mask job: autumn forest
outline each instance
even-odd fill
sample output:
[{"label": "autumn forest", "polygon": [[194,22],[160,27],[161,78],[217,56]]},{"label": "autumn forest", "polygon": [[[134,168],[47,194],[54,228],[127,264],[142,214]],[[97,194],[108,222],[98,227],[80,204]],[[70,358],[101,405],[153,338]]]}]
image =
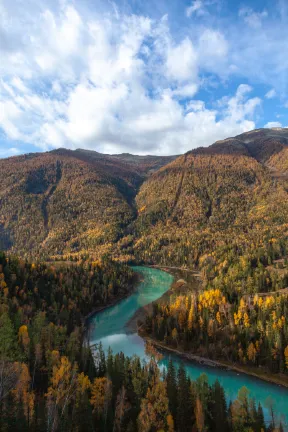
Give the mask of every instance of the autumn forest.
[{"label": "autumn forest", "polygon": [[[160,157],[154,156],[108,155],[82,150],[73,151],[62,149],[46,153],[32,154],[0,160],[0,250],[0,341],[0,431],[113,431],[142,432],[179,431],[268,432],[285,430],[285,426],[274,419],[273,410],[265,418],[263,408],[243,387],[235,400],[227,400],[224,389],[218,381],[211,385],[205,375],[191,381],[184,367],[176,368],[171,360],[167,368],[161,368],[162,349],[191,354],[261,376],[265,376],[288,387],[288,129],[260,129],[218,142],[207,148],[200,148],[179,156]],[[198,282],[195,286],[185,282],[174,289],[177,280],[164,298],[153,303],[138,322],[139,334],[150,342],[146,346],[147,360],[105,350],[101,345],[90,346],[87,332],[89,315],[130,295],[137,287],[139,276],[130,267],[136,265],[158,266],[169,271],[170,267],[197,274]]]}]

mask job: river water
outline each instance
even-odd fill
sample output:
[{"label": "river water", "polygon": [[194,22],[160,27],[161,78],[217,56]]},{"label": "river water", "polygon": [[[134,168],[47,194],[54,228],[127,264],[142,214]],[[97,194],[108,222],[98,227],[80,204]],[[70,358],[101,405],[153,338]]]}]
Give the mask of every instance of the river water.
[{"label": "river water", "polygon": [[[173,280],[173,276],[163,271],[146,267],[133,267],[134,270],[138,272],[143,276],[143,280],[138,286],[136,291],[127,298],[112,306],[94,315],[90,320],[90,343],[93,344],[101,342],[105,351],[110,345],[114,354],[121,351],[127,356],[131,356],[135,354],[142,358],[146,358],[145,353],[145,348],[143,339],[136,333],[131,335],[126,330],[125,325],[139,308],[148,304],[160,298],[164,292],[168,290]],[[197,379],[202,373],[206,374],[210,383],[218,379],[225,390],[227,400],[234,400],[240,388],[246,386],[250,392],[250,396],[255,398],[256,403],[260,402],[264,410],[265,418],[268,422],[270,420],[269,411],[267,407],[269,403],[273,402],[273,406],[277,419],[281,419],[287,428],[288,424],[288,389],[273,384],[267,383],[256,378],[241,374],[231,371],[214,368],[192,362],[184,361],[186,370],[191,379]],[[161,363],[166,366],[171,355],[176,367],[183,361],[177,355],[165,354]]]}]

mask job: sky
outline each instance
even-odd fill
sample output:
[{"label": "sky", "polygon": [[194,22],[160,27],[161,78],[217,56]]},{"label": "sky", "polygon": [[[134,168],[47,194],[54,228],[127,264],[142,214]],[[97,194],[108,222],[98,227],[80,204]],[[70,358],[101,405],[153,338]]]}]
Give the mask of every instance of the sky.
[{"label": "sky", "polygon": [[0,0],[0,158],[26,153],[46,151],[61,147],[73,149],[82,148],[95,150],[104,153],[122,153],[167,155],[183,153],[195,147],[207,146],[218,140],[260,127],[284,127],[288,125],[288,0],[110,0]]}]

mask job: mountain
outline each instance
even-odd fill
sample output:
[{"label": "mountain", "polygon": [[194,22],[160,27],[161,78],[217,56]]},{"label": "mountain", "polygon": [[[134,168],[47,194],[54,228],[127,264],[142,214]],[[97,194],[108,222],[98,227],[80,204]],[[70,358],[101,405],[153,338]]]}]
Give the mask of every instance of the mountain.
[{"label": "mountain", "polygon": [[134,253],[138,260],[174,265],[199,265],[200,260],[207,254],[221,255],[225,248],[238,250],[236,256],[258,250],[274,238],[284,241],[287,237],[288,225],[288,186],[287,182],[288,166],[288,129],[260,129],[218,142],[207,148],[198,148],[180,157],[157,171],[143,183],[136,197],[137,206],[140,210],[138,218],[132,224],[135,235]]},{"label": "mountain", "polygon": [[288,129],[273,128],[256,130],[217,142],[206,148],[199,148],[180,156],[138,156],[127,154],[107,155],[92,151],[59,149],[51,152],[31,154],[0,160],[0,248],[13,252],[38,255],[81,254],[88,252],[97,257],[109,252],[117,260],[184,265],[199,265],[207,254],[221,255],[221,249],[236,248],[239,254],[257,250],[281,235],[282,243],[286,238],[288,215],[287,185],[288,161]]},{"label": "mountain", "polygon": [[83,150],[72,151],[63,149],[46,153],[37,153],[0,160],[0,248],[24,254],[28,253],[57,255],[67,252],[82,252],[98,249],[103,255],[111,243],[115,243],[121,235],[123,229],[135,218],[136,212],[134,199],[139,187],[148,175],[166,163],[171,161],[175,157],[135,156],[127,154],[111,156]]}]

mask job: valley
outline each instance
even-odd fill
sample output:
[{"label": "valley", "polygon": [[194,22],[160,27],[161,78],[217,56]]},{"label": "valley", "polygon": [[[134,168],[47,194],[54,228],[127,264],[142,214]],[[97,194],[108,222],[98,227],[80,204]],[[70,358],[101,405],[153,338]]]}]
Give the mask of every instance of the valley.
[{"label": "valley", "polygon": [[[197,423],[197,407],[201,402],[207,425],[214,422],[209,413],[214,410],[206,397],[199,396],[205,387],[212,401],[216,391],[224,413],[221,422],[227,421],[227,430],[237,430],[239,406],[246,410],[246,417],[266,431],[266,423],[284,425],[286,391],[260,382],[236,373],[244,372],[286,385],[288,374],[288,175],[288,129],[256,130],[175,156],[106,155],[91,151],[59,149],[51,152],[30,154],[0,160],[0,247],[4,252],[0,269],[1,297],[0,331],[9,333],[9,349],[2,343],[3,364],[16,369],[20,363],[30,383],[35,374],[35,387],[27,384],[21,403],[27,412],[27,398],[31,398],[32,409],[44,413],[38,417],[26,415],[27,428],[43,427],[50,415],[45,406],[53,406],[56,421],[69,431],[69,412],[58,408],[56,382],[61,371],[75,367],[88,386],[79,400],[69,395],[69,408],[79,423],[84,411],[90,423],[105,429],[107,410],[98,408],[93,398],[103,383],[115,386],[108,404],[114,417],[117,412],[117,399],[120,394],[118,366],[125,369],[126,382],[132,366],[142,380],[142,390],[126,383],[127,399],[133,408],[132,428],[141,421],[145,397],[163,385],[158,379],[164,363],[170,373],[174,366],[181,375],[181,363],[174,353],[185,359],[186,377],[192,402],[187,407],[187,416]],[[21,374],[15,373],[15,382],[2,408],[6,414],[3,425],[12,421],[9,410],[21,381]],[[148,345],[148,357],[140,334],[164,352],[172,352],[173,367],[166,357],[162,364],[154,347]],[[220,364],[236,369],[212,371],[205,365],[190,364],[186,359],[203,359],[210,364]],[[91,344],[97,343],[96,355],[85,343],[85,319],[96,324],[95,333],[90,324]],[[174,414],[177,430],[186,430],[167,392],[170,405],[166,413]],[[144,273],[144,292],[135,290],[136,279],[131,270],[133,264],[139,274]],[[247,384],[251,390],[251,397],[243,396],[241,386]],[[266,407],[266,396],[275,395],[276,401]],[[124,356],[139,355],[138,361],[133,356],[124,367]],[[149,390],[144,386],[145,374],[150,376]],[[67,373],[78,393],[73,373]],[[139,307],[152,303],[143,314]],[[208,375],[207,382],[199,376],[202,371]],[[170,273],[174,274],[176,282],[168,289],[173,279]],[[45,342],[46,333],[53,341]],[[21,410],[14,416],[21,418]]]}]

